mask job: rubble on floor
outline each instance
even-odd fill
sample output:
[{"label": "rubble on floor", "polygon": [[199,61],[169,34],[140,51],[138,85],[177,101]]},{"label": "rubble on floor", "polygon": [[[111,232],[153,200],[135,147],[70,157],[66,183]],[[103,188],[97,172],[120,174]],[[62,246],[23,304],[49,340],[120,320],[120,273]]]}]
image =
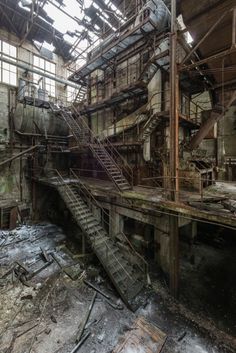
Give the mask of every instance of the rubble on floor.
[{"label": "rubble on floor", "polygon": [[[0,231],[0,238],[0,345],[2,353],[61,353],[82,352],[105,353],[118,351],[124,353],[158,352],[167,353],[215,353],[230,352],[221,347],[217,347],[216,342],[203,333],[181,314],[171,312],[160,295],[151,289],[147,289],[143,299],[143,305],[134,314],[123,304],[99,265],[87,265],[78,259],[79,247],[75,240],[72,248],[70,242],[61,229],[54,225],[46,223],[29,226],[25,225],[13,231]],[[132,346],[136,331],[135,325],[141,322],[146,329],[143,333],[143,339],[136,341],[136,346]],[[120,343],[128,336],[131,340],[131,344],[119,351]],[[156,292],[161,292],[158,287]]]}]

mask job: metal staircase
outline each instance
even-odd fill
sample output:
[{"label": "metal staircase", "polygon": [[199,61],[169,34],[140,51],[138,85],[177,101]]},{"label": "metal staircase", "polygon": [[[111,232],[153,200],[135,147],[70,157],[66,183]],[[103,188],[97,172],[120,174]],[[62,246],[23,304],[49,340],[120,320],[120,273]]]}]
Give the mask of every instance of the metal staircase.
[{"label": "metal staircase", "polygon": [[74,103],[80,103],[84,101],[86,97],[87,93],[87,87],[81,85],[77,93],[75,98]]},{"label": "metal staircase", "polygon": [[160,121],[160,118],[158,114],[152,114],[148,120],[145,124],[141,132],[140,136],[140,140],[144,142],[145,142],[156,128]]},{"label": "metal staircase", "polygon": [[[133,171],[122,156],[118,152],[107,138],[101,141],[98,137],[96,137],[85,121],[80,115],[78,111],[72,106],[73,111],[66,110],[66,108],[60,108],[52,110],[62,116],[69,127],[72,133],[78,144],[78,145],[82,144],[88,146],[94,156],[107,173],[107,174],[121,192],[132,189],[133,177]],[[115,161],[117,160],[122,163],[122,167]],[[77,119],[74,119],[76,115]]]},{"label": "metal staircase", "polygon": [[94,252],[103,266],[113,284],[123,300],[128,306],[132,308],[132,301],[142,289],[144,286],[145,270],[147,270],[145,260],[143,260],[143,270],[140,266],[135,268],[122,254],[113,237],[110,237],[102,226],[100,222],[93,214],[90,209],[89,204],[91,205],[91,200],[96,203],[98,207],[101,207],[81,180],[77,176],[75,172],[71,170],[73,180],[77,180],[77,183],[71,184],[56,170],[56,181],[57,189],[76,222],[83,231]]}]

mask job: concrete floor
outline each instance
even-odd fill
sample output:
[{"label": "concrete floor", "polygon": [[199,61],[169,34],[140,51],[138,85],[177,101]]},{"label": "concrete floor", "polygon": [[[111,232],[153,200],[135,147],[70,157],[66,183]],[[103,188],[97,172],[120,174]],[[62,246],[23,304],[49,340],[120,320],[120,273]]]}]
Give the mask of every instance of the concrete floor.
[{"label": "concrete floor", "polygon": [[207,244],[202,242],[197,242],[193,248],[193,256],[189,257],[189,250],[187,244],[181,243],[181,251],[182,255],[181,259],[181,301],[188,307],[195,312],[200,313],[214,321],[217,328],[236,337],[236,259],[235,255],[236,251],[236,241],[230,241],[229,237],[225,236],[221,238],[219,235],[214,238],[214,234],[211,234],[211,243]]},{"label": "concrete floor", "polygon": [[[77,243],[68,239],[57,226],[45,223],[31,226],[23,226],[12,232],[5,231],[0,233],[0,263],[1,267],[0,284],[0,345],[2,353],[69,353],[74,348],[79,326],[84,318],[93,295],[94,291],[83,283],[84,275],[111,296],[113,303],[118,303],[119,299],[103,271],[99,266],[84,264],[78,260],[79,248]],[[149,289],[138,298],[144,304],[134,314],[123,305],[123,310],[117,310],[113,308],[98,294],[91,313],[88,330],[92,333],[78,351],[82,353],[105,353],[112,352],[121,337],[132,328],[133,323],[136,318],[142,316],[160,328],[168,337],[162,353],[211,353],[234,352],[224,348],[214,337],[203,330],[191,319],[187,318],[183,310],[176,310],[178,304],[170,297],[157,278],[153,283],[154,289]],[[55,261],[23,285],[11,270],[8,275],[4,276],[16,261],[20,261],[31,273],[45,264],[41,255],[41,248],[55,254],[58,262]],[[139,347],[138,350],[125,353],[137,353],[146,352],[145,347]],[[63,267],[63,272],[58,263]]]}]

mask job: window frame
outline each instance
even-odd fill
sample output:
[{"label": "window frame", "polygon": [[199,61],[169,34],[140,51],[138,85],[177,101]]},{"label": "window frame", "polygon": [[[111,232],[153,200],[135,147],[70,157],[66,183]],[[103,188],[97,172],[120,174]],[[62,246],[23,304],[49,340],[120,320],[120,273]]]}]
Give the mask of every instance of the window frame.
[{"label": "window frame", "polygon": [[[0,83],[6,85],[14,87],[18,87],[18,71],[17,66],[10,64],[1,61],[0,66]],[[17,46],[14,45],[9,42],[2,39],[0,39],[0,45],[1,57],[4,57],[4,54],[6,57],[11,56],[10,60],[17,61],[18,55],[18,50]],[[9,48],[9,52],[6,50],[4,50],[4,45],[7,45]],[[11,52],[11,48],[14,48],[15,53],[15,57]],[[7,73],[8,79],[4,80],[4,76],[6,75],[6,71]],[[14,81],[12,84],[12,79],[11,75],[14,75]]]},{"label": "window frame", "polygon": [[[39,70],[43,73],[47,73],[53,76],[56,76],[56,63],[38,55],[34,53],[33,54],[33,67]],[[49,96],[49,97],[56,98],[57,92],[56,81],[49,78],[43,76],[41,88],[47,91]],[[41,75],[33,73],[33,79],[34,81],[38,81],[39,76]],[[37,57],[38,63],[39,64],[35,64],[35,60]],[[55,70],[51,70],[51,66],[53,66]],[[49,64],[50,65],[50,69],[48,71],[48,69]]]}]

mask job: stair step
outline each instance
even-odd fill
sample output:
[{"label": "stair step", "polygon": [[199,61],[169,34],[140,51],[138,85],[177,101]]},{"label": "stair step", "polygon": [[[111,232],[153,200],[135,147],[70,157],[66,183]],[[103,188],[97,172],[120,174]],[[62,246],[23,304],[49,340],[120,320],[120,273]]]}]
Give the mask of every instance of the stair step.
[{"label": "stair step", "polygon": [[129,186],[125,187],[121,187],[122,191],[129,190],[131,190],[131,187]]},{"label": "stair step", "polygon": [[120,180],[125,180],[124,176],[120,173],[119,174],[112,172],[110,173],[115,179]]},{"label": "stair step", "polygon": [[88,209],[88,207],[82,203],[81,202],[75,203],[70,203],[68,202],[69,207],[73,208],[82,209],[80,210],[84,209]]},{"label": "stair step", "polygon": [[103,229],[98,223],[98,226],[94,226],[94,227],[86,229],[86,232],[90,237],[94,234],[96,234],[96,237],[99,233],[99,235],[103,233]]},{"label": "stair step", "polygon": [[127,271],[127,266],[129,266],[128,262],[123,258],[120,256],[118,255],[121,253],[118,253],[118,254],[112,257],[111,258],[108,262],[108,267],[111,268],[111,272],[114,274],[118,272],[125,272],[126,269]]},{"label": "stair step", "polygon": [[119,172],[120,174],[120,171],[117,166],[113,164],[108,166],[104,164],[107,168],[108,169],[115,172]]},{"label": "stair step", "polygon": [[113,177],[117,182],[122,181],[126,182],[125,178],[120,174],[121,175],[117,176],[111,173],[111,174]]},{"label": "stair step", "polygon": [[[118,183],[120,187],[121,186],[129,186],[129,184],[125,181],[121,183]],[[125,179],[124,178],[124,180],[125,180]]]},{"label": "stair step", "polygon": [[85,207],[81,206],[83,207],[78,207],[73,209],[81,215],[82,218],[82,216],[84,217],[90,213],[91,216],[92,214],[88,208],[86,207]]},{"label": "stair step", "polygon": [[[127,261],[124,261],[124,259],[117,257],[114,261],[107,265],[111,268],[111,274],[115,276],[116,274],[120,272],[124,272],[124,269],[126,269],[127,263]],[[118,274],[117,276],[119,276]]]},{"label": "stair step", "polygon": [[92,212],[91,212],[88,210],[84,210],[80,211],[82,210],[76,210],[78,211],[80,216],[82,217],[80,218],[85,218],[87,216],[88,217],[92,217],[93,216]]},{"label": "stair step", "polygon": [[84,228],[86,232],[91,230],[94,234],[94,232],[100,233],[101,229],[102,229],[98,222],[93,222],[95,223],[91,223],[83,225]]},{"label": "stair step", "polygon": [[85,217],[80,217],[80,222],[83,226],[87,224],[91,223],[95,221],[95,218],[93,216],[89,217],[83,216]]},{"label": "stair step", "polygon": [[68,206],[73,210],[77,210],[77,211],[85,209],[84,208],[84,206],[77,204],[79,205],[73,204],[75,205],[72,204]]},{"label": "stair step", "polygon": [[124,270],[119,277],[116,277],[117,282],[118,286],[122,286],[121,285],[125,287],[126,289],[129,285],[131,284],[129,284],[131,280],[125,272]]},{"label": "stair step", "polygon": [[120,251],[118,248],[113,246],[112,249],[110,249],[107,253],[106,249],[99,249],[99,253],[101,257],[105,257],[106,258],[108,262],[112,260],[111,259],[118,256]]},{"label": "stair step", "polygon": [[99,248],[101,245],[104,246],[104,243],[108,241],[108,237],[106,236],[101,236],[98,238],[97,236],[95,240],[93,240],[93,244],[95,248],[95,249],[99,250]]}]

